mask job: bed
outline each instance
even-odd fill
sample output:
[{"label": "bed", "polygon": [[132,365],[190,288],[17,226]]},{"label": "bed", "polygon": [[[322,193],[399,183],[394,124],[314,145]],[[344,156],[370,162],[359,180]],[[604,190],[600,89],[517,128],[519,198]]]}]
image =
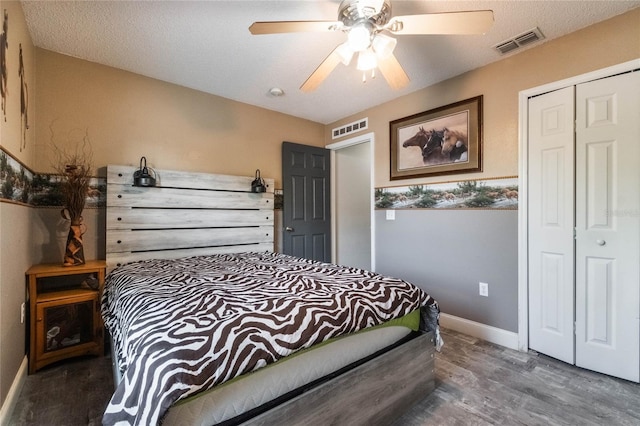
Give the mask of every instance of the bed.
[{"label": "bed", "polygon": [[105,424],[326,424],[387,424],[434,388],[433,353],[440,342],[437,303],[422,290],[404,281],[363,270],[291,257],[273,252],[273,180],[266,180],[268,192],[255,194],[249,191],[252,178],[157,170],[158,186],[146,188],[132,186],[133,166],[108,166],[107,224],[107,256],[108,274],[102,300],[102,317],[111,336],[116,390],[103,418]]}]

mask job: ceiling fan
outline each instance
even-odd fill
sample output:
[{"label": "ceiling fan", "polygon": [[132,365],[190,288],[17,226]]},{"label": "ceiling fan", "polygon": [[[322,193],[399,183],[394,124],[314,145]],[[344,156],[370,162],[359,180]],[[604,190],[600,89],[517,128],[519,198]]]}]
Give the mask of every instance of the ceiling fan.
[{"label": "ceiling fan", "polygon": [[370,71],[375,78],[375,68],[378,68],[390,86],[395,89],[404,88],[409,82],[409,78],[393,53],[397,40],[385,33],[396,35],[461,34],[481,34],[487,31],[493,23],[493,12],[489,10],[423,14],[391,17],[391,0],[342,0],[338,10],[338,21],[287,21],[255,22],[248,28],[253,35],[300,32],[316,32],[341,31],[347,33],[347,41],[334,49],[301,86],[301,91],[310,92],[316,89],[340,62],[348,66],[354,54],[358,54],[357,69],[363,72],[363,81],[366,81],[365,73]]}]

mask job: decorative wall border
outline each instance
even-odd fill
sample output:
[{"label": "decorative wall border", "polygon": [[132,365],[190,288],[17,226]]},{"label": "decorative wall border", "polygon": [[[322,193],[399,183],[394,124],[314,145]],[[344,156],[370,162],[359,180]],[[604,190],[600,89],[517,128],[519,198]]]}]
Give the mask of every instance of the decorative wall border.
[{"label": "decorative wall border", "polygon": [[[452,181],[434,184],[382,187],[375,189],[375,209],[486,209],[518,210],[518,177],[490,178],[492,179]],[[61,177],[55,174],[35,173],[0,146],[0,201],[9,202],[44,208],[53,207],[58,208],[63,207],[62,194],[60,190]],[[90,182],[85,208],[104,208],[106,204],[106,177],[93,177]],[[276,192],[278,208],[282,208],[282,195]]]},{"label": "decorative wall border", "polygon": [[375,209],[487,209],[518,210],[518,177],[502,177],[488,179],[455,181],[432,184],[375,188]]},{"label": "decorative wall border", "polygon": [[[61,176],[56,174],[36,173],[23,164],[4,149],[0,147],[0,201],[12,202],[37,207],[64,207],[63,198],[61,190]],[[106,178],[93,177],[90,181],[85,208],[101,208],[106,206]]]}]

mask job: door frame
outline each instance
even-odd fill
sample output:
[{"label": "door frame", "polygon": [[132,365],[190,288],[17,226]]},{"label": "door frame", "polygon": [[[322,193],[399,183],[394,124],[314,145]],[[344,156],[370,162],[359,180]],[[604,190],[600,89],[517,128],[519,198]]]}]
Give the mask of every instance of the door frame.
[{"label": "door frame", "polygon": [[371,248],[370,259],[371,271],[375,271],[375,221],[374,198],[375,194],[374,181],[374,162],[375,134],[372,132],[360,135],[334,143],[326,145],[325,148],[330,150],[331,162],[331,212],[332,216],[331,227],[331,232],[332,240],[331,253],[332,261],[336,261],[337,247],[337,228],[336,224],[337,212],[337,204],[335,199],[337,192],[336,188],[337,186],[336,155],[337,151],[359,144],[365,143],[369,143],[369,161],[371,165],[369,196],[370,201],[371,241]]},{"label": "door frame", "polygon": [[528,99],[535,96],[567,87],[635,70],[640,68],[640,58],[619,64],[551,83],[524,90],[519,92],[519,115],[518,119],[519,127],[519,161],[518,172],[519,196],[518,219],[518,349],[525,352],[529,350],[528,327],[528,254],[528,164]]}]

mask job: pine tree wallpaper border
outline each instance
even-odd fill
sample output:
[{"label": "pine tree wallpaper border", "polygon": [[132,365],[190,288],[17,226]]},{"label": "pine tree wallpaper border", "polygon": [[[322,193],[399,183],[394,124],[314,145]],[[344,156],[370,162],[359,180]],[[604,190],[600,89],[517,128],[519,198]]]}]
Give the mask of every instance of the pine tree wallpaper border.
[{"label": "pine tree wallpaper border", "polygon": [[[375,188],[375,209],[484,209],[518,210],[518,177],[506,177],[492,179],[455,181],[443,183]],[[35,173],[14,158],[11,154],[0,148],[0,200],[24,204],[36,207],[63,207],[63,199],[61,191],[61,177],[55,174]],[[106,178],[94,177],[91,181],[85,208],[106,208]],[[276,209],[282,208],[283,196],[280,191],[276,191]]]},{"label": "pine tree wallpaper border", "polygon": [[[63,198],[61,190],[61,176],[54,174],[35,173],[21,163],[0,147],[0,199],[37,207],[63,207]],[[86,201],[85,208],[101,208],[106,206],[106,178],[95,177],[91,179]]]},{"label": "pine tree wallpaper border", "polygon": [[375,209],[487,209],[518,210],[518,177],[506,177],[493,179],[456,181],[436,184],[379,188],[375,189]]}]

